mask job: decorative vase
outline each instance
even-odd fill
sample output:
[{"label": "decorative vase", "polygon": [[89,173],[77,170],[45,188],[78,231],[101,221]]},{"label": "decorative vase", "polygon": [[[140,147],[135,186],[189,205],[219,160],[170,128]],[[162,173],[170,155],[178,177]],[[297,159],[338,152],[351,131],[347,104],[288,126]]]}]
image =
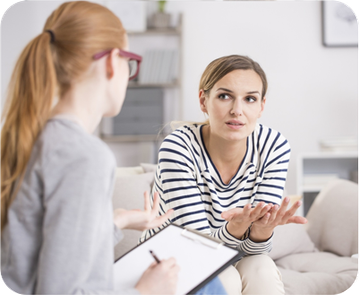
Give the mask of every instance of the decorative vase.
[{"label": "decorative vase", "polygon": [[170,22],[171,16],[169,13],[159,12],[157,12],[153,14],[151,18],[151,27],[156,28],[167,28],[170,26]]}]

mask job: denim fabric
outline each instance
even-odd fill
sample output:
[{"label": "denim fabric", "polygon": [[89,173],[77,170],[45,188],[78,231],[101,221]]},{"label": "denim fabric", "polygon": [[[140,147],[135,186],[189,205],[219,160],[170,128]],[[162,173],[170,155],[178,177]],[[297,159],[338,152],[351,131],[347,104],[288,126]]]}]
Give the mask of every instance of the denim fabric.
[{"label": "denim fabric", "polygon": [[221,282],[218,277],[216,277],[195,293],[197,294],[195,295],[227,295],[227,293],[224,288]]}]

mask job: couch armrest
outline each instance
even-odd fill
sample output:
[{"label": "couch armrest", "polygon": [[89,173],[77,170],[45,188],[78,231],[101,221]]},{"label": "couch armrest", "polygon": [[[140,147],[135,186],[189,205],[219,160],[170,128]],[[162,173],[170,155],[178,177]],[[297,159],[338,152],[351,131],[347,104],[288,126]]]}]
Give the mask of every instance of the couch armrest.
[{"label": "couch armrest", "polygon": [[358,184],[347,180],[337,179],[332,181],[318,194],[307,215],[308,222],[305,227],[311,239],[319,250],[331,252],[341,256],[350,256],[358,252]]}]

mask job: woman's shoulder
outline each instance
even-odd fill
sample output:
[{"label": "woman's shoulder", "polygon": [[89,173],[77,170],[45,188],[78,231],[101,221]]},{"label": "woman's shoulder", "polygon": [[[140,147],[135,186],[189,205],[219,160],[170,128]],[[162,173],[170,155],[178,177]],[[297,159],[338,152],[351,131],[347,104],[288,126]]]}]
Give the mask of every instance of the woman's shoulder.
[{"label": "woman's shoulder", "polygon": [[176,158],[186,159],[192,163],[195,161],[201,161],[201,155],[203,155],[202,141],[200,132],[201,126],[195,123],[185,124],[179,127],[167,136],[163,141],[159,150],[159,157]]},{"label": "woman's shoulder", "polygon": [[114,155],[106,144],[97,137],[88,133],[80,126],[78,124],[68,120],[58,119],[50,119],[45,126],[37,142],[37,145],[40,150],[43,157],[50,162],[51,159],[62,159],[64,163],[83,159],[89,164],[93,164],[97,166],[111,166],[115,161]]},{"label": "woman's shoulder", "polygon": [[180,143],[189,143],[187,144],[197,143],[201,140],[200,131],[201,127],[201,123],[200,125],[196,123],[185,123],[177,128],[168,135],[165,139],[166,140],[171,140]]},{"label": "woman's shoulder", "polygon": [[279,131],[259,123],[258,123],[255,128],[253,135],[253,138],[259,148],[264,148],[264,147],[276,149],[281,145],[281,147],[285,146],[290,148],[290,146],[289,142],[285,136],[280,132]]}]

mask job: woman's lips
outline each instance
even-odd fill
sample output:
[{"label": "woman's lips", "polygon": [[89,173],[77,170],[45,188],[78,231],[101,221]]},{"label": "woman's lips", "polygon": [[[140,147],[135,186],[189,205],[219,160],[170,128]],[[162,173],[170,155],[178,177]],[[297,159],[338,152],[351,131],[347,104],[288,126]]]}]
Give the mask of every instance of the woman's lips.
[{"label": "woman's lips", "polygon": [[231,129],[237,130],[242,128],[245,124],[241,122],[237,121],[229,121],[225,123],[227,124],[226,125]]}]

